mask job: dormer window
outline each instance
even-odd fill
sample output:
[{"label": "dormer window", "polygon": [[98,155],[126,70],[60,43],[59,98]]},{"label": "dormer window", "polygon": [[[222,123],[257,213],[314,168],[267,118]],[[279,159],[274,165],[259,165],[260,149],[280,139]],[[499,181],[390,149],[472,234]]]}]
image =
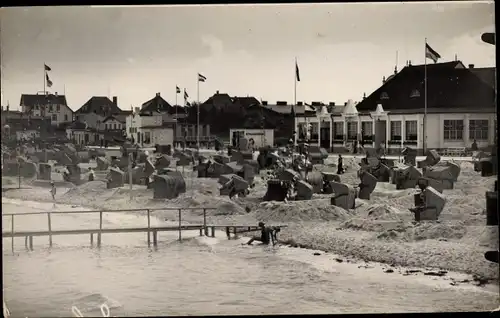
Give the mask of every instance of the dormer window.
[{"label": "dormer window", "polygon": [[411,98],[415,98],[420,97],[420,92],[416,89],[415,89],[411,92],[410,97]]},{"label": "dormer window", "polygon": [[386,92],[382,92],[380,96],[381,101],[382,100],[386,100],[390,98],[389,97],[387,93]]}]

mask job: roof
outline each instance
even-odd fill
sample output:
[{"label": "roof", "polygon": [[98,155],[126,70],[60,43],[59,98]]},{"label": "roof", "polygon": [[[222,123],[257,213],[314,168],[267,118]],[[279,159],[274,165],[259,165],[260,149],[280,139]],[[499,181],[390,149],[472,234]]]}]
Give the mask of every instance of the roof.
[{"label": "roof", "polygon": [[254,97],[234,97],[233,100],[233,102],[237,102],[241,105],[246,108],[251,106],[254,105],[260,105],[261,103]]},{"label": "roof", "polygon": [[425,103],[424,97],[425,91],[424,79],[427,72],[427,108],[485,108],[489,109],[495,107],[495,90],[467,68],[459,61],[429,64],[426,71],[424,65],[406,66],[389,81],[387,81],[379,88],[356,105],[358,111],[374,111],[378,104],[382,104],[384,110],[389,111],[399,109],[422,109]]},{"label": "roof", "polygon": [[[281,114],[290,114],[292,110],[292,105],[262,105],[262,108],[263,107]],[[305,111],[310,112],[315,112],[315,108],[311,106],[307,105],[294,105],[294,110],[296,114],[304,114]]]},{"label": "roof", "polygon": [[87,124],[80,121],[74,121],[72,124],[67,127],[67,129],[78,130],[84,130],[88,129],[88,125]]},{"label": "roof", "polygon": [[116,105],[106,96],[93,96],[83,105],[74,113],[79,114],[86,114],[90,113],[103,114],[118,114],[123,111]]},{"label": "roof", "polygon": [[485,68],[474,68],[470,69],[471,72],[478,77],[484,82],[491,86],[491,87],[495,88],[495,84],[496,68],[494,67],[489,67]]},{"label": "roof", "polygon": [[156,96],[146,102],[142,104],[141,109],[139,113],[141,115],[145,113],[161,112],[170,112],[172,108],[173,107],[158,94],[156,94]]},{"label": "roof", "polygon": [[199,106],[206,106],[208,105],[213,106],[218,109],[234,106],[234,104],[233,100],[228,94],[222,93],[217,93],[212,96],[208,98],[208,99],[204,102]]},{"label": "roof", "polygon": [[65,95],[59,95],[49,94],[45,95],[41,94],[22,94],[21,97],[20,101],[20,105],[30,107],[32,107],[36,105],[57,104],[67,106],[67,103]]},{"label": "roof", "polygon": [[117,121],[121,123],[123,123],[123,121],[119,120],[119,119],[112,115],[111,116],[107,116],[102,122],[102,123],[106,123],[108,121],[113,120]]}]

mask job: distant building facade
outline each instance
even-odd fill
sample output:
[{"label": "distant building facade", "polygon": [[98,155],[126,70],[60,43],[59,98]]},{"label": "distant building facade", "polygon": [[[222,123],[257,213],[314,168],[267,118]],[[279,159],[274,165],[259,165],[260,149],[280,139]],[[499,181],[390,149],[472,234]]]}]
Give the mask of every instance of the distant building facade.
[{"label": "distant building facade", "polygon": [[[317,107],[317,112],[296,117],[296,131],[305,131],[308,124],[319,136],[326,125],[330,131],[330,148],[347,146],[355,140],[362,142],[365,146],[375,146],[375,130],[379,130],[383,136],[380,140],[389,151],[397,152],[407,145],[422,152],[424,144],[424,114],[425,110],[424,65],[408,65],[400,71],[383,80],[382,86],[358,103],[351,103],[343,107],[336,107],[327,115]],[[495,68],[475,69],[473,65],[466,67],[459,61],[427,65],[427,90],[426,149],[440,149],[460,147],[470,147],[475,139],[479,147],[487,147],[493,144],[496,122],[494,78]],[[380,115],[376,113],[377,106],[384,111]],[[320,137],[317,144],[323,144]]]},{"label": "distant building facade", "polygon": [[73,112],[67,104],[66,97],[65,95],[60,95],[56,92],[55,94],[21,94],[20,104],[21,112],[36,117],[40,117],[49,118],[52,126],[59,126],[62,124],[71,123],[73,120]]}]

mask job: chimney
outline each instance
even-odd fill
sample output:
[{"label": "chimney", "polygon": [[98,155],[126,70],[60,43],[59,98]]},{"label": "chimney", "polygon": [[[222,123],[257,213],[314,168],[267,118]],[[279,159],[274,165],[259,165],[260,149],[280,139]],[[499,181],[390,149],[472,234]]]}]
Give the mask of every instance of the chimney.
[{"label": "chimney", "polygon": [[383,75],[382,83],[384,84],[386,81],[386,77],[384,76]]},{"label": "chimney", "polygon": [[115,106],[119,106],[117,104],[117,96],[113,96],[113,103]]},{"label": "chimney", "polygon": [[303,102],[302,101],[298,101],[297,104],[297,106],[302,106],[303,104]]},{"label": "chimney", "polygon": [[412,63],[410,59],[408,62],[408,66],[412,66]]},{"label": "chimney", "polygon": [[156,92],[156,97],[159,97],[160,95],[159,91],[157,94]]},{"label": "chimney", "polygon": [[55,96],[57,97],[58,96],[58,92],[55,92]]},{"label": "chimney", "polygon": [[135,107],[135,113],[139,113],[140,109],[139,107]]},{"label": "chimney", "polygon": [[287,105],[287,102],[285,101],[278,101],[277,100],[276,105],[284,106]]},{"label": "chimney", "polygon": [[346,103],[345,101],[344,106],[347,106],[347,102]]},{"label": "chimney", "polygon": [[266,101],[262,101],[262,105],[268,105],[268,102]]},{"label": "chimney", "polygon": [[335,106],[335,102],[329,102],[329,106]]},{"label": "chimney", "polygon": [[216,94],[219,94],[219,90],[218,91],[217,89]]},{"label": "chimney", "polygon": [[8,104],[6,107],[6,111],[8,112],[10,107]]},{"label": "chimney", "polygon": [[473,69],[474,68],[474,64],[469,64],[469,69]]},{"label": "chimney", "polygon": [[363,93],[363,100],[366,99],[366,93]]}]

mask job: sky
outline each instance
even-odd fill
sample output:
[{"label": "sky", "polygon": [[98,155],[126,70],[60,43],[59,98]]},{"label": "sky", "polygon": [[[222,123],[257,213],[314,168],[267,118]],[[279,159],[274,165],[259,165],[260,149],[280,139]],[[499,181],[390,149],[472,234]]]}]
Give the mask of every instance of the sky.
[{"label": "sky", "polygon": [[[442,56],[442,62],[455,60],[455,54],[465,65],[473,64],[477,67],[495,67],[495,48],[480,39],[482,32],[494,32],[494,2],[461,2],[313,4],[259,5],[93,7],[37,7],[0,9],[1,72],[2,104],[18,108],[21,94],[35,94],[43,89],[44,63],[51,67],[50,78],[53,83],[50,92],[66,95],[69,106],[75,111],[93,96],[117,96],[119,105],[123,110],[139,106],[159,92],[170,104],[176,104],[175,86],[188,90],[189,101],[205,100],[217,91],[234,96],[251,96],[273,103],[278,100],[293,103],[295,94],[297,101],[315,101],[343,103],[349,99],[361,100],[364,92],[368,95],[381,85],[383,76],[391,76],[397,63],[399,70],[410,60],[413,65],[424,63],[425,41]],[[199,85],[199,99],[197,92],[197,73],[203,74],[208,79]],[[295,88],[295,58],[300,71],[300,81]],[[178,104],[183,104],[183,95],[178,94]]]}]

